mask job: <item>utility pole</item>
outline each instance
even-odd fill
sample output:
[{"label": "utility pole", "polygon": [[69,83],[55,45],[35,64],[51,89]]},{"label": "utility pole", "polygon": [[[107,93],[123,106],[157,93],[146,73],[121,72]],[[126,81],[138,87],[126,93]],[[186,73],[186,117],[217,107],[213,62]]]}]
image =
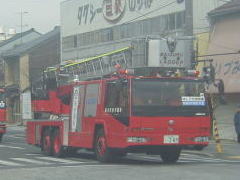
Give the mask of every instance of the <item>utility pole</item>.
[{"label": "utility pole", "polygon": [[27,25],[23,25],[23,18],[24,14],[28,14],[29,13],[25,11],[21,11],[20,14],[21,21],[20,19],[21,23],[20,27],[21,29],[21,45],[23,42],[22,35],[23,31],[23,27]]},{"label": "utility pole", "polygon": [[[193,28],[193,0],[185,0],[185,9],[186,7],[185,14],[185,30],[184,35],[186,36],[190,36],[192,37],[194,33]],[[194,55],[193,40],[191,42],[190,49],[191,47],[190,52],[192,52],[191,60],[192,66],[192,68],[195,63]]]}]

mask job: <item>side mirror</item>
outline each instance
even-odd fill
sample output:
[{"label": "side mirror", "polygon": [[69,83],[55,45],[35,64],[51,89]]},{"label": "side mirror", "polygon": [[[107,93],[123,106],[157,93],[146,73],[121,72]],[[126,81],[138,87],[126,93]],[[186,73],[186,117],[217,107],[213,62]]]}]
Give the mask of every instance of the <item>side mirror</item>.
[{"label": "side mirror", "polygon": [[211,63],[210,66],[206,67],[203,67],[202,72],[203,72],[203,76],[204,80],[206,80],[208,84],[210,84],[214,82],[215,80],[215,69],[213,65]]}]

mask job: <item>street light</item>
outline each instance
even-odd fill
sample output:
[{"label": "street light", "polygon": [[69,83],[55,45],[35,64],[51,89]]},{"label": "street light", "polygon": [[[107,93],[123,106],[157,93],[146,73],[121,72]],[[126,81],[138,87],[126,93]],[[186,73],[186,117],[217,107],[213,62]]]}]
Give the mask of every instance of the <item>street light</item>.
[{"label": "street light", "polygon": [[21,45],[23,42],[22,36],[23,30],[23,25],[24,27],[23,22],[23,18],[24,14],[28,14],[29,13],[25,11],[21,11],[20,13],[21,19],[21,26],[20,24],[21,28]]}]

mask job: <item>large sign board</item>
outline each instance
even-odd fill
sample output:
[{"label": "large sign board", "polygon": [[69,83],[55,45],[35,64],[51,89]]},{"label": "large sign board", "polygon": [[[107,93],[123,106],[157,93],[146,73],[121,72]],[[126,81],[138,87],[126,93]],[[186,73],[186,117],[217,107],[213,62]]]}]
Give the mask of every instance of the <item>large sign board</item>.
[{"label": "large sign board", "polygon": [[190,49],[191,44],[190,40],[181,40],[168,39],[164,40],[150,40],[149,43],[149,49],[148,66],[151,67],[161,67],[180,68],[185,68],[190,67],[191,61],[191,47]]},{"label": "large sign board", "polygon": [[166,14],[168,14],[185,10],[185,0],[177,0],[173,1],[165,0],[83,0],[72,0],[68,1],[62,2],[61,7],[61,17],[62,37],[65,37],[73,35],[97,30],[111,27],[116,25],[125,24],[133,22]]}]

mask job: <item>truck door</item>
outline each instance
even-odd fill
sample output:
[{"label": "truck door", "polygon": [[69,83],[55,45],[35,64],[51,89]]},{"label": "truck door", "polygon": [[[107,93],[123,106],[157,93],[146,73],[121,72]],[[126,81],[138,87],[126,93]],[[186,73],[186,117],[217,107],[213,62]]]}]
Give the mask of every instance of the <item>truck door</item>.
[{"label": "truck door", "polygon": [[74,87],[73,91],[72,102],[71,119],[70,128],[70,132],[82,132],[83,122],[82,124],[83,108],[85,106],[83,106],[85,95],[85,87],[84,85],[81,85]]}]

